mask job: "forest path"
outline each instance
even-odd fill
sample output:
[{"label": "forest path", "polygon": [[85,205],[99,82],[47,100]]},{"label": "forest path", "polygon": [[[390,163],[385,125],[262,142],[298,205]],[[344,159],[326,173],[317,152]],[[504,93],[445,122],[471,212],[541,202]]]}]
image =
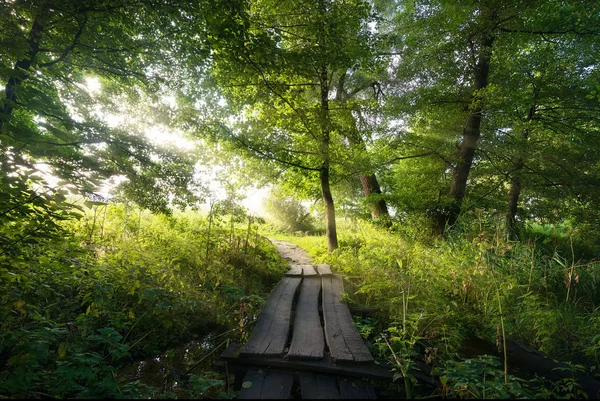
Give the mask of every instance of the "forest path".
[{"label": "forest path", "polygon": [[270,238],[269,239],[277,248],[282,258],[287,261],[290,265],[294,264],[301,265],[312,265],[312,259],[308,255],[306,251],[300,247],[294,244],[284,241],[277,240]]}]

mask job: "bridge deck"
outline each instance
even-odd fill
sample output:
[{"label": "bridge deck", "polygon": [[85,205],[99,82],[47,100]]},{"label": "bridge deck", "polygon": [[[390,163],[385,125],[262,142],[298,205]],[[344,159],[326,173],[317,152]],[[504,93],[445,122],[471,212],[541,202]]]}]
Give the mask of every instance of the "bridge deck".
[{"label": "bridge deck", "polygon": [[232,344],[220,357],[236,375],[245,374],[242,387],[238,398],[289,398],[293,387],[292,383],[299,385],[302,398],[375,398],[374,388],[362,379],[393,381],[389,367],[376,363],[355,327],[348,306],[341,301],[343,283],[341,275],[332,275],[328,265],[318,265],[316,270],[310,265],[293,265],[272,292],[261,313],[247,344],[242,346]]}]

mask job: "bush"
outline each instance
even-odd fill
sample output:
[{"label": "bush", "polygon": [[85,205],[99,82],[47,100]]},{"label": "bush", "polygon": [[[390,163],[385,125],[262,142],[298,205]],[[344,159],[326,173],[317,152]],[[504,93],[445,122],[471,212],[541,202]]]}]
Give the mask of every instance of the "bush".
[{"label": "bush", "polygon": [[299,232],[312,233],[316,233],[315,221],[308,209],[298,200],[294,196],[282,197],[271,191],[270,195],[266,198],[264,206],[271,219],[276,226],[282,230],[289,233],[295,233]]}]

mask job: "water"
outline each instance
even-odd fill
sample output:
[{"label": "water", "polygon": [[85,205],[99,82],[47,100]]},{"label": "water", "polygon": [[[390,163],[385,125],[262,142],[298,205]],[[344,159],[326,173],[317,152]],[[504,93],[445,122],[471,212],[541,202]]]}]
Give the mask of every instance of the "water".
[{"label": "water", "polygon": [[[227,337],[213,332],[201,338],[172,348],[167,352],[128,364],[119,370],[118,377],[120,383],[130,383],[138,380],[140,384],[156,389],[154,396],[161,396],[181,398],[197,398],[203,394],[190,394],[188,383],[191,374],[198,375],[212,371],[212,363],[226,347],[222,346],[215,350]],[[219,375],[213,378],[224,380],[224,375]]]}]

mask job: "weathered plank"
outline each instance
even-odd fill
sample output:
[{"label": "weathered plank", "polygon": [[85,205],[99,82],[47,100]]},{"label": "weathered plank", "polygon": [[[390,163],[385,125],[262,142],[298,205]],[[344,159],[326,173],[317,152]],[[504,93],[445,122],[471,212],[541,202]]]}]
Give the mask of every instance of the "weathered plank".
[{"label": "weathered plank", "polygon": [[242,387],[237,398],[240,399],[286,399],[290,398],[293,381],[293,373],[289,372],[266,370],[250,370],[245,376],[242,383]]},{"label": "weathered plank", "polygon": [[303,276],[316,276],[317,274],[317,273],[312,265],[302,265],[303,269]]},{"label": "weathered plank", "polygon": [[304,373],[300,373],[298,374],[302,399],[340,399],[340,394],[336,380],[336,378],[332,376],[319,375]]},{"label": "weathered plank", "polygon": [[295,265],[295,264],[290,266],[290,270],[289,270],[284,274],[287,276],[301,276],[303,270],[302,265]]},{"label": "weathered plank", "polygon": [[317,374],[319,373],[377,380],[388,382],[393,382],[393,376],[390,365],[382,361],[378,364],[336,364],[330,361],[327,356],[320,360],[291,360],[275,357],[239,357],[240,344],[231,344],[220,356],[221,360],[229,363],[230,372],[236,369],[246,369],[250,366],[269,367],[294,371],[305,371]]},{"label": "weathered plank", "polygon": [[317,359],[321,359],[324,354],[324,339],[323,330],[319,316],[318,305],[319,294],[321,287],[321,280],[317,277],[305,277],[302,283],[299,297],[296,309],[292,339],[288,354],[288,358]]},{"label": "weathered plank", "polygon": [[371,384],[366,382],[362,380],[347,378],[338,377],[337,382],[338,380],[339,391],[341,399],[376,399],[375,390]]},{"label": "weathered plank", "polygon": [[355,327],[349,310],[346,304],[341,302],[340,297],[343,292],[343,281],[340,275],[322,276],[322,287],[323,293],[322,297],[323,313],[325,325],[325,337],[330,350],[330,354],[334,362],[363,363],[372,362],[373,358]]},{"label": "weathered plank", "polygon": [[251,356],[281,356],[286,346],[290,328],[292,302],[298,286],[303,279],[300,277],[284,277],[278,284],[272,292],[262,310],[257,323],[250,337],[248,342],[243,348],[240,355]]},{"label": "weathered plank", "polygon": [[325,264],[317,264],[316,267],[318,271],[319,275],[323,276],[326,275],[331,275],[332,273],[329,265]]}]

